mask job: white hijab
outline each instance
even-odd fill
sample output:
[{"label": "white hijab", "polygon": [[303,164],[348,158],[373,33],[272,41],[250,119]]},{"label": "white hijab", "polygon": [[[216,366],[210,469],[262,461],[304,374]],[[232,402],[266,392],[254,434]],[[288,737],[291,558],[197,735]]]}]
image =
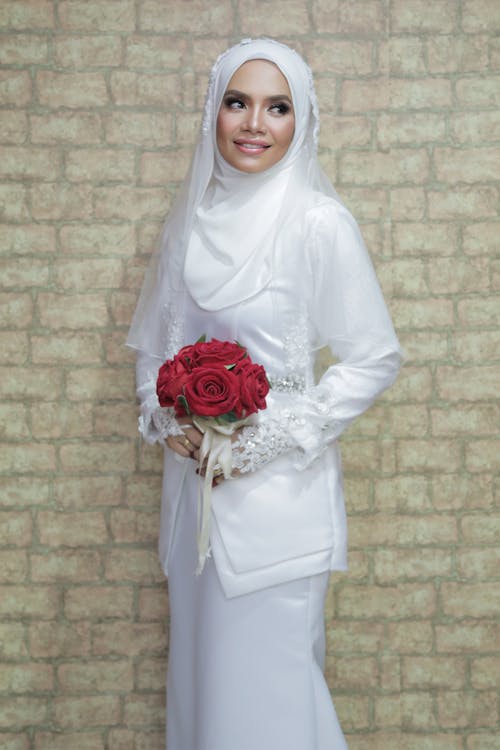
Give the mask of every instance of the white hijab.
[{"label": "white hijab", "polygon": [[[146,275],[127,341],[128,345],[161,357],[165,356],[165,331],[172,322],[172,309],[179,307],[186,288],[200,307],[209,310],[217,310],[238,303],[256,294],[269,283],[273,273],[273,250],[279,229],[313,190],[338,198],[330,182],[321,169],[317,160],[319,121],[318,109],[311,71],[297,52],[272,39],[246,39],[220,55],[212,69],[206,98],[200,135],[189,171],[169,217],[165,223]],[[221,157],[216,144],[216,120],[221,103],[231,77],[242,64],[252,59],[262,59],[275,63],[287,80],[292,96],[295,118],[294,136],[287,152],[279,162],[261,173],[246,173],[233,168]]]}]

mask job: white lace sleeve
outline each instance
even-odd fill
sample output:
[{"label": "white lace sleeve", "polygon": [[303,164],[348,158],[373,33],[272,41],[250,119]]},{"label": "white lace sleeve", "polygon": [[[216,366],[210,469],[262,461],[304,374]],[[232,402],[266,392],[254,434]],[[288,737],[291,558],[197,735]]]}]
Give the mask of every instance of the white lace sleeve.
[{"label": "white lace sleeve", "polygon": [[158,358],[139,352],[137,358],[136,370],[137,390],[137,395],[140,402],[140,414],[138,422],[139,432],[147,443],[151,444],[164,439],[170,435],[183,434],[180,426],[176,419],[172,408],[160,407],[156,391],[156,383],[158,370],[163,362]]}]

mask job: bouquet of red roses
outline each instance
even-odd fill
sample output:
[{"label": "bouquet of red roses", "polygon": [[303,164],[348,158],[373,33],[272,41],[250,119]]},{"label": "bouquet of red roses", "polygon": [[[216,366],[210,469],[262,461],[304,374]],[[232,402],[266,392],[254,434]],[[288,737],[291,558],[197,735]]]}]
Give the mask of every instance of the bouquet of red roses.
[{"label": "bouquet of red roses", "polygon": [[160,406],[174,408],[177,417],[190,416],[195,426],[204,434],[200,450],[200,465],[204,466],[206,461],[204,486],[198,516],[198,536],[199,562],[197,572],[201,572],[208,552],[210,513],[211,509],[211,492],[215,467],[229,479],[232,469],[232,450],[231,435],[235,430],[251,421],[252,415],[265,408],[269,385],[264,368],[260,365],[253,363],[246,349],[238,343],[213,339],[207,342],[204,335],[195,344],[184,346],[173,358],[166,361],[158,370],[157,391]]}]

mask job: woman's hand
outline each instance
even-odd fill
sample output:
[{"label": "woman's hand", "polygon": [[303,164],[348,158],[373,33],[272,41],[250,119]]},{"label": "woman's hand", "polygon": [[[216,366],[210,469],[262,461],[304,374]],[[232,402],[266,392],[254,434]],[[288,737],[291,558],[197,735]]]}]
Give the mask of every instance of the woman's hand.
[{"label": "woman's hand", "polygon": [[199,461],[199,450],[203,435],[192,423],[190,417],[182,417],[177,419],[183,430],[184,435],[169,436],[166,440],[167,446],[180,456],[187,458],[192,458]]}]

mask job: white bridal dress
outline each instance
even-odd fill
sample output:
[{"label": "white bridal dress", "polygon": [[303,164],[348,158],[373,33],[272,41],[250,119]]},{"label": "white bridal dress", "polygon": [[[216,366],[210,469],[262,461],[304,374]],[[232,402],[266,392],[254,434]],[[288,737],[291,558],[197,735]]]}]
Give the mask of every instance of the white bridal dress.
[{"label": "white bridal dress", "polygon": [[[347,210],[323,196],[306,216],[303,243],[288,242],[296,227],[284,227],[279,236],[272,280],[257,293],[240,303],[210,312],[198,306],[186,290],[165,313],[165,358],[205,334],[207,339],[238,340],[267,371],[272,386],[267,409],[259,413],[259,424],[249,439],[251,470],[214,488],[211,530],[211,553],[200,576],[195,576],[199,479],[192,459],[181,459],[166,448],[160,536],[160,556],[168,578],[171,616],[167,696],[167,750],[345,750],[346,746],[323,674],[325,647],[323,610],[330,569],[346,569],[346,527],[340,459],[336,438],[394,380],[400,363],[400,349],[372,267],[356,224]],[[156,375],[161,359],[139,352],[137,371],[141,407],[140,430],[148,443],[162,438],[170,415],[159,409],[155,391]],[[338,359],[315,385],[313,374],[314,349],[327,342]]]}]

